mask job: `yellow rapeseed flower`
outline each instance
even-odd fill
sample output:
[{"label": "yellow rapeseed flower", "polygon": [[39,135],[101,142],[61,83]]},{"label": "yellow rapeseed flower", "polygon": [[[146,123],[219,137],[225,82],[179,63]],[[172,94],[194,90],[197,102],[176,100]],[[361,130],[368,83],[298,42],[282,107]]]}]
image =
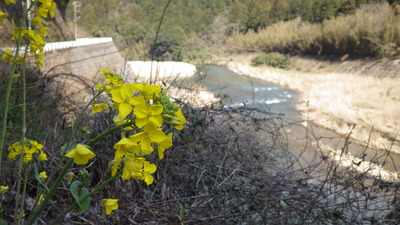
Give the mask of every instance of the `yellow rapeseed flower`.
[{"label": "yellow rapeseed flower", "polygon": [[118,199],[104,199],[102,200],[102,204],[105,208],[106,214],[107,215],[111,214],[112,211],[118,209]]},{"label": "yellow rapeseed flower", "polygon": [[47,35],[48,27],[40,27],[38,30],[39,34],[43,37],[46,37]]},{"label": "yellow rapeseed flower", "polygon": [[38,69],[42,68],[44,63],[44,60],[42,59],[40,59],[36,61],[35,64]]},{"label": "yellow rapeseed flower", "polygon": [[157,148],[159,157],[160,160],[164,158],[164,151],[169,148],[173,146],[172,139],[173,132],[172,134],[172,132],[170,133],[166,136],[165,140],[159,143],[157,143],[158,148],[157,146]]},{"label": "yellow rapeseed flower", "polygon": [[48,175],[47,177],[46,171],[41,172],[39,173],[39,177],[44,180],[47,179]]},{"label": "yellow rapeseed flower", "polygon": [[135,154],[139,154],[139,148],[136,142],[134,142],[130,139],[123,136],[120,141],[113,146],[116,150],[115,155],[115,159],[121,158],[126,155],[129,153],[127,152],[131,152]]},{"label": "yellow rapeseed flower", "polygon": [[13,58],[13,53],[11,49],[6,49],[4,52],[3,56],[2,54],[2,60],[7,61]]},{"label": "yellow rapeseed flower", "polygon": [[37,202],[39,203],[37,203],[39,206],[44,199],[44,195],[42,194],[41,194],[38,199]]},{"label": "yellow rapeseed flower", "polygon": [[[43,145],[33,140],[25,139],[24,144],[24,156],[23,160],[24,164],[26,164],[32,160],[34,155],[35,156],[37,157],[39,161],[42,161],[47,160],[47,155],[42,151]],[[22,153],[22,143],[23,142],[20,141],[16,142],[12,145],[8,147],[9,152],[8,157],[9,158],[13,160],[16,160],[17,156]]]},{"label": "yellow rapeseed flower", "polygon": [[75,149],[64,155],[69,158],[73,158],[75,164],[80,165],[87,164],[89,160],[95,157],[96,156],[89,148],[84,145],[80,144],[78,144]]},{"label": "yellow rapeseed flower", "polygon": [[157,85],[150,85],[147,83],[143,83],[143,84],[139,86],[141,87],[139,91],[140,95],[144,96],[145,100],[154,99],[155,96],[159,96],[157,95],[161,92],[161,88]]},{"label": "yellow rapeseed flower", "polygon": [[174,114],[180,121],[179,125],[178,125],[174,127],[178,130],[182,130],[184,126],[182,126],[186,123],[186,119],[182,113],[181,108],[179,108]]},{"label": "yellow rapeseed flower", "polygon": [[143,167],[145,160],[144,158],[138,158],[133,156],[131,157],[124,157],[122,161],[123,161],[124,165],[122,174],[121,178],[122,180],[126,180],[130,179],[133,175],[140,172],[143,168]]},{"label": "yellow rapeseed flower", "polygon": [[155,164],[151,164],[151,163],[146,161],[144,162],[143,171],[143,175],[145,183],[148,185],[152,184],[154,180],[153,176],[150,174],[153,174],[156,170],[157,168]]},{"label": "yellow rapeseed flower", "polygon": [[133,96],[135,90],[133,85],[129,84],[123,84],[123,85],[116,88],[111,91],[110,92],[113,101],[118,105],[118,109],[119,113],[117,117],[120,121],[124,119],[131,113],[133,109],[132,106],[140,104],[145,104],[145,101],[143,97],[139,97]]},{"label": "yellow rapeseed flower", "polygon": [[7,18],[8,14],[1,11],[0,12],[0,19]]},{"label": "yellow rapeseed flower", "polygon": [[43,20],[42,17],[37,16],[35,17],[31,20],[32,25],[37,26],[35,27],[39,27],[41,24]]},{"label": "yellow rapeseed flower", "polygon": [[41,161],[47,161],[48,160],[47,155],[47,154],[42,151],[40,151],[38,156],[38,160]]},{"label": "yellow rapeseed flower", "polygon": [[[117,118],[115,125],[117,126],[122,125],[130,121],[126,120],[119,120],[117,117],[116,120]],[[127,126],[122,129],[126,130],[131,130],[133,129],[133,125],[129,126]]]},{"label": "yellow rapeseed flower", "polygon": [[8,191],[9,187],[7,186],[0,186],[0,194],[4,194]]},{"label": "yellow rapeseed flower", "polygon": [[160,129],[155,126],[154,123],[150,122],[143,128],[143,132],[140,132],[133,135],[129,137],[132,141],[137,143],[140,142],[141,144],[141,150],[146,153],[150,153],[154,150],[151,148],[151,143],[155,142],[159,142],[159,143],[165,140],[166,136],[166,134]]},{"label": "yellow rapeseed flower", "polygon": [[12,33],[13,34],[13,38],[12,36],[11,40],[17,40],[21,33],[22,36],[21,31],[22,33],[26,32],[26,30],[22,30],[19,28],[15,28]]},{"label": "yellow rapeseed flower", "polygon": [[138,128],[140,128],[144,126],[150,121],[154,123],[157,127],[161,127],[162,126],[163,118],[162,120],[161,113],[162,113],[164,108],[161,104],[157,104],[149,106],[147,105],[141,104],[136,106],[134,110],[134,115],[135,113],[136,117],[135,123]]},{"label": "yellow rapeseed flower", "polygon": [[5,3],[8,5],[17,3],[16,2],[16,0],[5,0]]},{"label": "yellow rapeseed flower", "polygon": [[51,15],[49,16],[53,18],[55,16],[54,11],[54,10],[56,7],[56,3],[51,0],[36,0],[41,3],[43,3],[37,8],[36,13],[39,15],[44,18],[47,18],[47,15]]},{"label": "yellow rapeseed flower", "polygon": [[100,112],[109,108],[110,107],[106,104],[102,104],[104,103],[100,104],[94,104],[92,108],[92,112],[90,113],[94,114]]}]

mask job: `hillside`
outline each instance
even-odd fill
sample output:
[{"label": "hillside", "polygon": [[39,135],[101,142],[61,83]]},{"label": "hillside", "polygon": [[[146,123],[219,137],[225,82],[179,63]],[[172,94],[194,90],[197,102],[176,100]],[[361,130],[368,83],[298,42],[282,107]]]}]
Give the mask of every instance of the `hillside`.
[{"label": "hillside", "polygon": [[[70,40],[74,38],[74,17],[76,8],[77,22],[77,37],[95,37],[106,36],[113,37],[117,46],[129,60],[148,59],[152,57],[159,60],[205,61],[220,53],[233,49],[237,51],[279,51],[294,54],[343,54],[356,52],[359,57],[380,55],[398,47],[399,43],[392,40],[399,40],[396,26],[397,16],[399,11],[398,0],[334,0],[330,1],[318,0],[306,0],[302,1],[292,0],[238,0],[232,1],[208,0],[204,1],[190,0],[186,1],[156,0],[143,1],[113,0],[80,0],[80,7],[75,8],[73,2],[68,0],[56,0],[59,12],[55,19],[47,19],[50,26],[48,41]],[[365,29],[354,33],[356,38],[352,37],[329,41],[329,37],[335,37],[344,32],[350,33],[345,26],[337,28],[330,24],[346,23],[343,19],[357,15],[357,10],[361,8],[366,4],[379,4],[390,4],[388,15],[394,15],[390,19],[372,13],[369,21],[365,21]],[[242,41],[251,42],[254,38],[254,33],[264,34],[278,25],[282,33],[295,35],[295,40],[289,43],[289,46],[281,45],[265,47],[269,42],[249,48],[248,44],[240,46]],[[8,12],[16,22],[21,15],[22,5],[9,7],[0,1],[0,8]],[[379,41],[368,33],[375,33],[375,27],[367,26],[372,21],[378,21],[371,24],[384,27],[392,32],[379,32]],[[293,33],[292,27],[285,24],[300,18],[301,23],[294,24],[301,30],[297,33]],[[2,20],[0,26],[1,31],[9,31],[9,21]],[[4,47],[10,44],[9,37],[3,36],[1,42]],[[271,32],[275,39],[288,42],[277,33]],[[308,28],[322,26],[322,31],[313,31]],[[356,46],[355,50],[342,49],[350,46]],[[387,21],[387,24],[379,24],[379,21]],[[232,47],[231,42],[240,42]],[[224,44],[228,38],[228,47]],[[362,44],[354,45],[358,40]],[[157,42],[153,41],[157,35]],[[346,46],[341,49],[337,46]]]}]

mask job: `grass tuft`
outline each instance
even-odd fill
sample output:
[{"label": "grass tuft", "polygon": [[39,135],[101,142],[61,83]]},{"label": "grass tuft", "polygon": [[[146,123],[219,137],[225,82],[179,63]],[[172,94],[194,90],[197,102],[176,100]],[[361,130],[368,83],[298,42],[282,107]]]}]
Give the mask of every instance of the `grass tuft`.
[{"label": "grass tuft", "polygon": [[254,66],[266,65],[271,66],[277,68],[285,69],[289,69],[291,65],[291,62],[289,57],[285,55],[278,53],[267,53],[254,57],[251,61],[251,65]]}]

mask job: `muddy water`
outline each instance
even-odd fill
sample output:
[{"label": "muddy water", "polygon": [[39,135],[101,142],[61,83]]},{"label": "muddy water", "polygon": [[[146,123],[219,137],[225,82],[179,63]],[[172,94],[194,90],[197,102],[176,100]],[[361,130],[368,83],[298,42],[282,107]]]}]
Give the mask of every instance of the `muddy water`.
[{"label": "muddy water", "polygon": [[288,141],[288,148],[293,157],[297,159],[297,167],[301,167],[313,164],[319,164],[329,153],[331,158],[336,158],[331,154],[335,152],[340,155],[335,157],[340,161],[342,166],[347,167],[352,166],[364,173],[363,167],[370,167],[371,162],[377,165],[377,173],[384,175],[388,172],[392,174],[385,179],[388,180],[394,180],[397,167],[396,162],[400,162],[400,156],[396,154],[391,154],[386,151],[373,149],[367,147],[356,143],[354,140],[349,140],[333,131],[316,126],[306,121],[296,109],[296,105],[298,100],[298,93],[262,80],[248,77],[237,74],[221,66],[211,65],[199,67],[201,77],[192,78],[183,82],[182,85],[189,85],[195,82],[200,83],[210,91],[222,97],[225,105],[233,107],[245,105],[255,107],[263,107],[268,108],[271,112],[281,114],[282,118],[285,123],[283,130],[286,134]]}]

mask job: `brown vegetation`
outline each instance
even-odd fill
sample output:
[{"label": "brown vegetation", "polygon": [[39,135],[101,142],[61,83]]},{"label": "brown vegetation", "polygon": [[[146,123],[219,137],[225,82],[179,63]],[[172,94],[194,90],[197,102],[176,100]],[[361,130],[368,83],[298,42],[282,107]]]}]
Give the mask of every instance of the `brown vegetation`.
[{"label": "brown vegetation", "polygon": [[227,44],[233,49],[237,51],[273,51],[297,53],[305,54],[309,53],[316,54],[332,54],[339,55],[350,54],[350,56],[368,56],[383,57],[397,55],[397,49],[400,45],[400,17],[387,3],[381,4],[364,5],[353,15],[344,15],[324,21],[320,24],[313,24],[303,21],[299,18],[286,22],[280,21],[257,32],[249,32],[246,34],[237,34],[232,36],[227,39]]}]

